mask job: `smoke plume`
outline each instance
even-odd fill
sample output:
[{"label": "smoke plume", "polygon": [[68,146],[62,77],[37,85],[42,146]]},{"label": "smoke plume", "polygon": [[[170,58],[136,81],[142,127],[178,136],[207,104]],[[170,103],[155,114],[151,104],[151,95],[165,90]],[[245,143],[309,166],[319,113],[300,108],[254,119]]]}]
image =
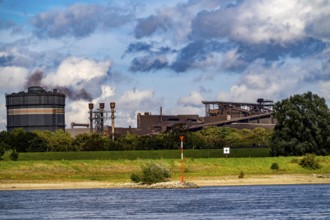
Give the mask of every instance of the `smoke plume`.
[{"label": "smoke plume", "polygon": [[64,94],[70,99],[75,101],[76,100],[83,100],[90,101],[93,99],[92,95],[85,90],[86,89],[81,89],[77,90],[73,88],[54,85],[52,87],[48,85],[43,84],[42,81],[44,77],[44,74],[42,70],[37,69],[29,76],[25,84],[25,89],[32,86],[40,86],[44,88],[44,89],[48,91],[52,91],[53,89],[57,89],[57,91]]},{"label": "smoke plume", "polygon": [[43,71],[42,71],[38,69],[36,70],[32,73],[32,74],[27,80],[25,86],[26,90],[28,87],[35,86],[41,86],[41,80],[42,80],[44,75]]}]

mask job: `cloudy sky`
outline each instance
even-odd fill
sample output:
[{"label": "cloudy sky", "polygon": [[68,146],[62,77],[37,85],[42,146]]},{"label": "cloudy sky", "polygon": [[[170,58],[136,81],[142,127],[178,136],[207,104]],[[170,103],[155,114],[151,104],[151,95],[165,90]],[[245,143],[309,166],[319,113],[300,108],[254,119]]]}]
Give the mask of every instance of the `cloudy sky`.
[{"label": "cloudy sky", "polygon": [[261,97],[278,101],[291,95],[311,91],[325,98],[329,107],[330,101],[330,0],[218,0],[192,1],[156,0],[149,1],[135,0],[93,0],[0,0],[0,129],[5,129],[6,117],[5,94],[27,90],[28,86],[39,85],[48,89],[59,88],[66,92],[66,124],[73,122],[88,122],[88,102],[105,102],[107,107],[111,101],[116,102],[117,126],[136,126],[136,113],[147,112],[158,114],[161,105],[165,114],[198,114],[204,117],[204,107],[200,101],[234,101],[255,102],[257,98]]}]

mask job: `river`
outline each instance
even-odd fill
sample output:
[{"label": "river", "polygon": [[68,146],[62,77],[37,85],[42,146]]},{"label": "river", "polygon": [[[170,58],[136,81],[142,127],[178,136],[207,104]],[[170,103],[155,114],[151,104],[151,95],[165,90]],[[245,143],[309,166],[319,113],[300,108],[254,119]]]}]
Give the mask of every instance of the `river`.
[{"label": "river", "polygon": [[68,190],[44,190],[0,191],[0,219],[190,219],[296,219],[330,219],[330,185],[275,185],[271,186],[243,186],[221,187],[206,187],[191,189],[90,189]]}]

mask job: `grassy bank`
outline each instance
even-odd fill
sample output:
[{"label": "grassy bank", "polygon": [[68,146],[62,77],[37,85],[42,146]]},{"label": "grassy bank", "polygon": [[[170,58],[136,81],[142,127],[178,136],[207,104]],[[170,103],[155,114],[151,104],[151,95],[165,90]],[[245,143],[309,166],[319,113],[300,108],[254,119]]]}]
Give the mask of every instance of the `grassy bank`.
[{"label": "grassy bank", "polygon": [[[175,159],[180,158],[180,150],[143,150],[139,151],[101,151],[67,152],[47,152],[25,153],[19,153],[19,159],[21,161],[51,160],[119,160],[152,159]],[[232,158],[249,157],[269,157],[270,148],[241,148],[239,149],[231,149],[230,155],[228,157]],[[222,158],[226,156],[223,153],[223,149],[205,149],[201,150],[185,150],[183,155],[187,158]],[[9,152],[4,157],[5,160],[9,160]]]},{"label": "grassy bank", "polygon": [[[181,163],[180,159],[145,159],[127,160],[118,159],[116,160],[61,160],[53,161],[49,160],[29,161],[0,161],[0,183],[17,182],[46,182],[69,181],[98,181],[121,182],[130,182],[130,175],[134,172],[139,172],[141,165],[151,161],[159,162],[164,164],[171,170],[172,176],[172,180],[180,180]],[[293,162],[298,157],[276,157],[254,158],[185,158],[185,179],[188,181],[199,179],[218,178],[231,175],[238,176],[242,170],[247,178],[249,175],[300,174],[330,174],[330,156],[325,157],[318,157],[322,168],[317,170],[309,170],[301,168],[298,164]],[[274,161],[279,164],[279,170],[275,171],[269,168]]]}]

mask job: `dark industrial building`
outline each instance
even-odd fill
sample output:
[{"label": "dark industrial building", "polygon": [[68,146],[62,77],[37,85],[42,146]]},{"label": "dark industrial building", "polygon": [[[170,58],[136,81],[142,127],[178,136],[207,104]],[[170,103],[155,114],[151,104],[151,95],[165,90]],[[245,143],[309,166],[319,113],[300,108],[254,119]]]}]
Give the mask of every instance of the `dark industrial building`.
[{"label": "dark industrial building", "polygon": [[7,120],[7,131],[10,131],[16,128],[22,128],[26,131],[41,130],[45,130],[54,131],[58,129],[65,129],[65,95],[59,92],[55,89],[52,91],[47,91],[38,86],[28,87],[28,92],[23,91],[18,93],[6,94]]},{"label": "dark industrial building", "polygon": [[[123,135],[130,133],[138,135],[152,135],[167,131],[179,126],[183,126],[191,131],[197,131],[210,126],[228,126],[240,129],[246,128],[249,129],[253,129],[257,127],[262,127],[267,129],[271,129],[275,127],[276,121],[272,116],[273,108],[273,101],[259,98],[256,103],[233,102],[213,101],[203,101],[202,103],[205,107],[205,116],[203,117],[194,114],[180,115],[169,115],[163,114],[162,107],[160,107],[160,113],[156,115],[151,114],[150,112],[140,113],[137,114],[137,127],[135,128],[130,127],[126,128],[120,127],[114,127],[115,115],[109,115],[110,113],[114,114],[114,104],[112,111],[108,111],[104,110],[104,103],[100,103],[100,108],[93,111],[93,105],[89,104],[90,121],[90,125],[86,124],[80,124],[72,123],[72,129],[67,131],[73,135],[76,135],[80,133],[91,133],[96,132],[102,134],[106,134],[113,137]],[[113,119],[112,126],[104,126],[104,121],[108,119]],[[73,126],[83,126],[88,128],[78,130],[73,128]],[[93,129],[93,121],[95,124],[95,132]],[[99,127],[103,129],[96,129]]]},{"label": "dark industrial building", "polygon": [[162,115],[162,108],[159,115],[153,115],[147,112],[143,114],[139,113],[137,116],[137,131],[141,134],[150,134],[162,132],[169,130],[176,126],[183,126],[192,131],[196,131],[209,126],[231,126],[239,129],[244,128],[252,129],[256,127],[273,128],[276,122],[272,115],[273,109],[273,101],[260,98],[256,103],[225,102],[219,101],[205,101],[201,102],[205,105],[205,117],[201,117],[197,115]]}]

